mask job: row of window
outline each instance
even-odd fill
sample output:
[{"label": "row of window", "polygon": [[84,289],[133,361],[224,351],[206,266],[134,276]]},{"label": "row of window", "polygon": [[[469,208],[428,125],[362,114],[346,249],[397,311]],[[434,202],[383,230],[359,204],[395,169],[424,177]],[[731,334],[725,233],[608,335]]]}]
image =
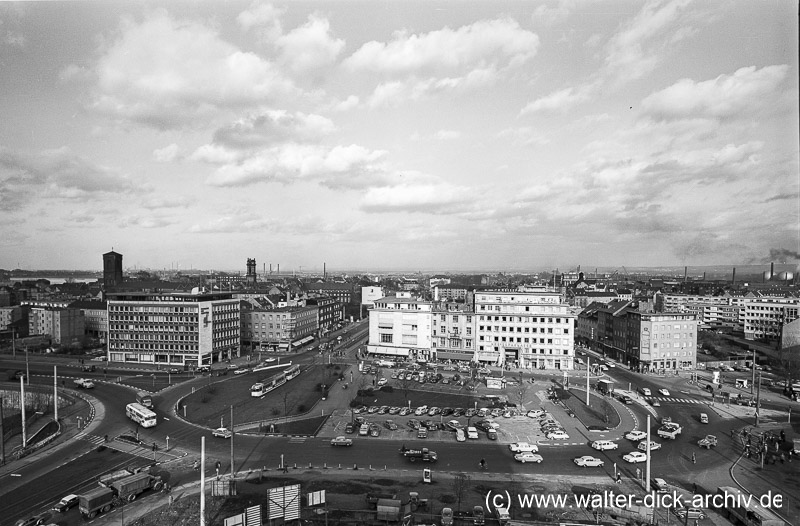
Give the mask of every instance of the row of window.
[{"label": "row of window", "polygon": [[509,342],[510,343],[534,343],[553,345],[571,345],[571,339],[551,338],[542,338],[538,338],[518,337],[514,338],[514,337],[497,336],[484,338],[484,335],[479,335],[479,341]]},{"label": "row of window", "polygon": [[550,324],[555,323],[559,324],[563,322],[568,324],[571,318],[549,317],[531,317],[509,316],[480,316],[478,321],[500,321],[504,322],[533,323],[546,323]]},{"label": "row of window", "polygon": [[526,333],[536,333],[538,332],[552,334],[569,334],[569,328],[558,328],[547,327],[549,328],[540,327],[537,332],[537,327],[524,327],[490,326],[481,326],[479,326],[479,331],[509,332]]}]

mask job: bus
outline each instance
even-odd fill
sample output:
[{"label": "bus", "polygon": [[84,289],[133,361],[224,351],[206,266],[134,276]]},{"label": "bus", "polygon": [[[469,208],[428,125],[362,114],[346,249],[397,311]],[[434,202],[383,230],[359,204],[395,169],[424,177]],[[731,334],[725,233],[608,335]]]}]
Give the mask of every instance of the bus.
[{"label": "bus", "polygon": [[290,367],[284,371],[285,376],[287,381],[291,380],[296,377],[300,374],[300,368],[299,364],[295,364]]},{"label": "bus", "polygon": [[136,397],[136,403],[137,403],[147,408],[153,408],[152,397],[149,393],[143,391],[141,392],[137,392]]},{"label": "bus", "polygon": [[285,372],[282,372],[262,382],[254,384],[250,389],[252,397],[260,397],[286,383],[287,378]]},{"label": "bus", "polygon": [[157,415],[149,409],[138,403],[131,403],[126,406],[126,415],[141,426],[146,428],[155,426],[157,422]]}]

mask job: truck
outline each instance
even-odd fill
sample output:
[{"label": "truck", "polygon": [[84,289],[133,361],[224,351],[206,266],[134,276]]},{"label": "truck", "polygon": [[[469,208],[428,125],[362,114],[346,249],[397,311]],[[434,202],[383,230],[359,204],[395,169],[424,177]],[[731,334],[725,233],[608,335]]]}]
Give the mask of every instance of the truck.
[{"label": "truck", "polygon": [[115,496],[112,489],[105,487],[101,487],[90,491],[84,494],[79,495],[79,511],[86,519],[93,519],[99,512],[106,513],[112,508]]},{"label": "truck", "polygon": [[603,394],[607,395],[611,395],[614,390],[614,386],[613,381],[604,379],[603,379],[597,381],[597,390]]},{"label": "truck", "polygon": [[366,493],[366,500],[367,504],[371,507],[375,507],[379,500],[397,500],[397,494],[381,493]]},{"label": "truck", "polygon": [[74,384],[78,387],[84,388],[86,389],[90,389],[95,387],[94,383],[91,380],[83,378],[79,378],[74,380]]},{"label": "truck", "polygon": [[658,429],[657,434],[660,437],[670,439],[675,439],[681,434],[682,430],[681,426],[675,423],[669,423],[664,425]]},{"label": "truck", "polygon": [[702,448],[711,449],[711,447],[717,446],[717,437],[713,435],[706,435],[704,438],[698,441],[698,446]]},{"label": "truck", "polygon": [[111,490],[113,495],[121,499],[132,501],[136,499],[138,495],[149,489],[160,490],[163,485],[162,478],[143,471],[133,471],[125,469],[111,473],[102,477],[98,482],[101,487]]},{"label": "truck", "polygon": [[437,453],[426,448],[422,448],[420,449],[409,449],[404,451],[404,456],[412,462],[416,462],[417,460],[421,460],[425,462],[436,462],[438,458]]}]

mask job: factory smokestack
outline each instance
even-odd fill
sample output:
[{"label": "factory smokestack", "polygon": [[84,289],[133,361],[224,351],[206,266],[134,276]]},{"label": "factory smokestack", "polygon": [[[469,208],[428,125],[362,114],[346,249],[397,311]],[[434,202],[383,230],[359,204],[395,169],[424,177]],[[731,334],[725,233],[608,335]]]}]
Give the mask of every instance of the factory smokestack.
[{"label": "factory smokestack", "polygon": [[736,269],[734,266],[732,274],[732,279],[731,283],[732,285],[735,284],[736,273]]},{"label": "factory smokestack", "polygon": [[688,281],[687,280],[688,270],[688,266],[685,266],[684,278],[684,282]]},{"label": "factory smokestack", "polygon": [[323,280],[327,279],[326,278],[326,264],[324,261],[323,266]]}]

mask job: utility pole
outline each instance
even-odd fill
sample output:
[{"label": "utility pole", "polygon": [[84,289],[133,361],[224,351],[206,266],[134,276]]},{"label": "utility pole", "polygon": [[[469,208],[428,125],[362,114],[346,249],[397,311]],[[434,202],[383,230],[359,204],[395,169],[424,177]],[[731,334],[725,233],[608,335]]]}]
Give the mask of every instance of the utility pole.
[{"label": "utility pole", "polygon": [[751,366],[752,374],[750,393],[752,396],[756,377],[755,379],[756,371],[756,353],[754,348],[753,351],[753,358]]},{"label": "utility pole", "polygon": [[30,374],[29,369],[28,350],[26,345],[25,349],[26,369],[26,374],[25,383],[30,386]]},{"label": "utility pole", "polygon": [[205,478],[204,474],[205,470],[205,436],[201,436],[201,455],[200,478],[200,509],[199,526],[205,526]]},{"label": "utility pole", "polygon": [[589,375],[590,367],[590,358],[587,354],[587,358],[586,381],[586,406],[589,407],[590,405],[590,379]]},{"label": "utility pole", "polygon": [[54,365],[54,369],[53,392],[54,402],[53,400],[54,406],[54,418],[57,423],[58,421],[58,402],[57,379],[57,367],[58,366]]},{"label": "utility pole", "polygon": [[650,416],[648,413],[647,418],[647,438],[646,436],[647,444],[647,454],[645,470],[645,485],[644,487],[647,494],[649,494],[651,490],[650,483],[650,472],[651,468],[650,457],[650,448],[651,434]]},{"label": "utility pole", "polygon": [[755,421],[754,426],[758,428],[759,422],[760,400],[761,378],[761,374],[759,371],[758,380],[758,387],[756,393],[756,400]]},{"label": "utility pole", "polygon": [[27,444],[26,422],[25,399],[24,380],[20,377],[20,403],[22,422],[22,448],[24,449]]},{"label": "utility pole", "polygon": [[230,418],[231,430],[230,448],[231,462],[231,478],[235,480],[234,455],[234,440],[235,436],[234,429],[234,413],[233,415],[234,409],[232,404],[230,408],[231,414]]},{"label": "utility pole", "polygon": [[4,415],[3,405],[5,400],[0,396],[0,465],[5,465],[5,457],[4,440],[1,439],[4,435],[4,429],[3,425]]}]

